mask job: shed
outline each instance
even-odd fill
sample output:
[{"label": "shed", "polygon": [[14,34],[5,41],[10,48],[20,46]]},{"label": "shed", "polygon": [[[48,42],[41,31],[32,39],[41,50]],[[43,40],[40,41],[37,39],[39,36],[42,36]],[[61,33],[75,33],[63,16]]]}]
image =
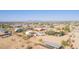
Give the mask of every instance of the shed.
[{"label": "shed", "polygon": [[34,28],[34,30],[38,31],[42,31],[46,29],[44,28]]},{"label": "shed", "polygon": [[36,32],[36,35],[39,36],[44,36],[45,34],[41,32]]},{"label": "shed", "polygon": [[25,34],[29,36],[33,36],[35,33],[32,31],[26,31]]},{"label": "shed", "polygon": [[5,34],[6,30],[2,29],[0,29],[0,36]]},{"label": "shed", "polygon": [[10,34],[12,33],[4,29],[0,28],[0,36],[8,35],[12,35]]},{"label": "shed", "polygon": [[43,40],[43,44],[42,45],[50,49],[62,49],[64,47],[54,42],[53,42],[47,40]]}]

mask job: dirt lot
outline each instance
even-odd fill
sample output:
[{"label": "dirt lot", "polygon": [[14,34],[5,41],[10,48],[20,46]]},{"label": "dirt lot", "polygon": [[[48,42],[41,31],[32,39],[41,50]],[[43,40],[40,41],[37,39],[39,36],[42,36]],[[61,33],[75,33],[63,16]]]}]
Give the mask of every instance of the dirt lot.
[{"label": "dirt lot", "polygon": [[47,48],[42,46],[40,45],[36,45],[36,44],[39,40],[40,39],[44,40],[45,39],[49,41],[55,42],[56,43],[61,44],[61,42],[64,38],[64,40],[68,38],[68,36],[59,37],[51,36],[45,35],[47,36],[34,36],[29,39],[23,39],[27,37],[22,38],[24,37],[20,35],[15,35],[14,33],[14,35],[7,37],[3,37],[5,38],[0,37],[0,48],[9,49],[9,48],[12,49],[20,49],[18,48],[23,49],[23,48],[27,49],[28,46],[30,46],[35,49],[41,49],[39,48],[44,49],[45,48],[45,49]]}]

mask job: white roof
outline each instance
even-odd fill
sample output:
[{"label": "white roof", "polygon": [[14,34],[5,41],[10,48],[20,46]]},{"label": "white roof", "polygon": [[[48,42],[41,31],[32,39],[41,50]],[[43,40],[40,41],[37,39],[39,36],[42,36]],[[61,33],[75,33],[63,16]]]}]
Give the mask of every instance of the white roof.
[{"label": "white roof", "polygon": [[7,31],[5,29],[0,29],[0,35],[2,35]]},{"label": "white roof", "polygon": [[27,35],[32,33],[34,31],[26,31],[25,34]]},{"label": "white roof", "polygon": [[0,31],[1,32],[5,32],[6,30],[1,28]]},{"label": "white roof", "polygon": [[49,41],[45,39],[46,40],[43,40],[44,43],[53,47],[58,48],[61,46],[53,42]]}]

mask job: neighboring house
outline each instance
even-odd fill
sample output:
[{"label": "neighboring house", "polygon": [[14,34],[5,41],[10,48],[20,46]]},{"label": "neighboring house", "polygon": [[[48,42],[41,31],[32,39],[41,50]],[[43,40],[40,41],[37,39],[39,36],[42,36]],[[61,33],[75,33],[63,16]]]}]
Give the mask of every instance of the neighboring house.
[{"label": "neighboring house", "polygon": [[15,27],[22,27],[22,25],[20,24],[15,24]]},{"label": "neighboring house", "polygon": [[34,28],[34,30],[38,31],[42,31],[46,29],[44,28]]},{"label": "neighboring house", "polygon": [[40,32],[28,31],[27,30],[25,34],[31,36],[44,36],[44,33]]},{"label": "neighboring house", "polygon": [[25,34],[29,36],[34,36],[35,32],[31,31],[26,31]]},{"label": "neighboring house", "polygon": [[15,28],[15,32],[22,32],[24,30],[21,28]]},{"label": "neighboring house", "polygon": [[36,36],[44,36],[45,34],[41,32],[36,32],[36,34],[35,32]]},{"label": "neighboring house", "polygon": [[12,34],[12,33],[4,29],[0,29],[0,36],[6,36],[4,35],[9,36]]}]

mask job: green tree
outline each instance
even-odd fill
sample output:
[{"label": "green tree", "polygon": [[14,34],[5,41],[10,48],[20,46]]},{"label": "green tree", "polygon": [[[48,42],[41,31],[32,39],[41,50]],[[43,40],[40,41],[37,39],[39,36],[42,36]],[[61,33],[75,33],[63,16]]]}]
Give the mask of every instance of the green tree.
[{"label": "green tree", "polygon": [[70,32],[70,27],[71,26],[67,25],[64,27],[64,31],[69,32]]}]

